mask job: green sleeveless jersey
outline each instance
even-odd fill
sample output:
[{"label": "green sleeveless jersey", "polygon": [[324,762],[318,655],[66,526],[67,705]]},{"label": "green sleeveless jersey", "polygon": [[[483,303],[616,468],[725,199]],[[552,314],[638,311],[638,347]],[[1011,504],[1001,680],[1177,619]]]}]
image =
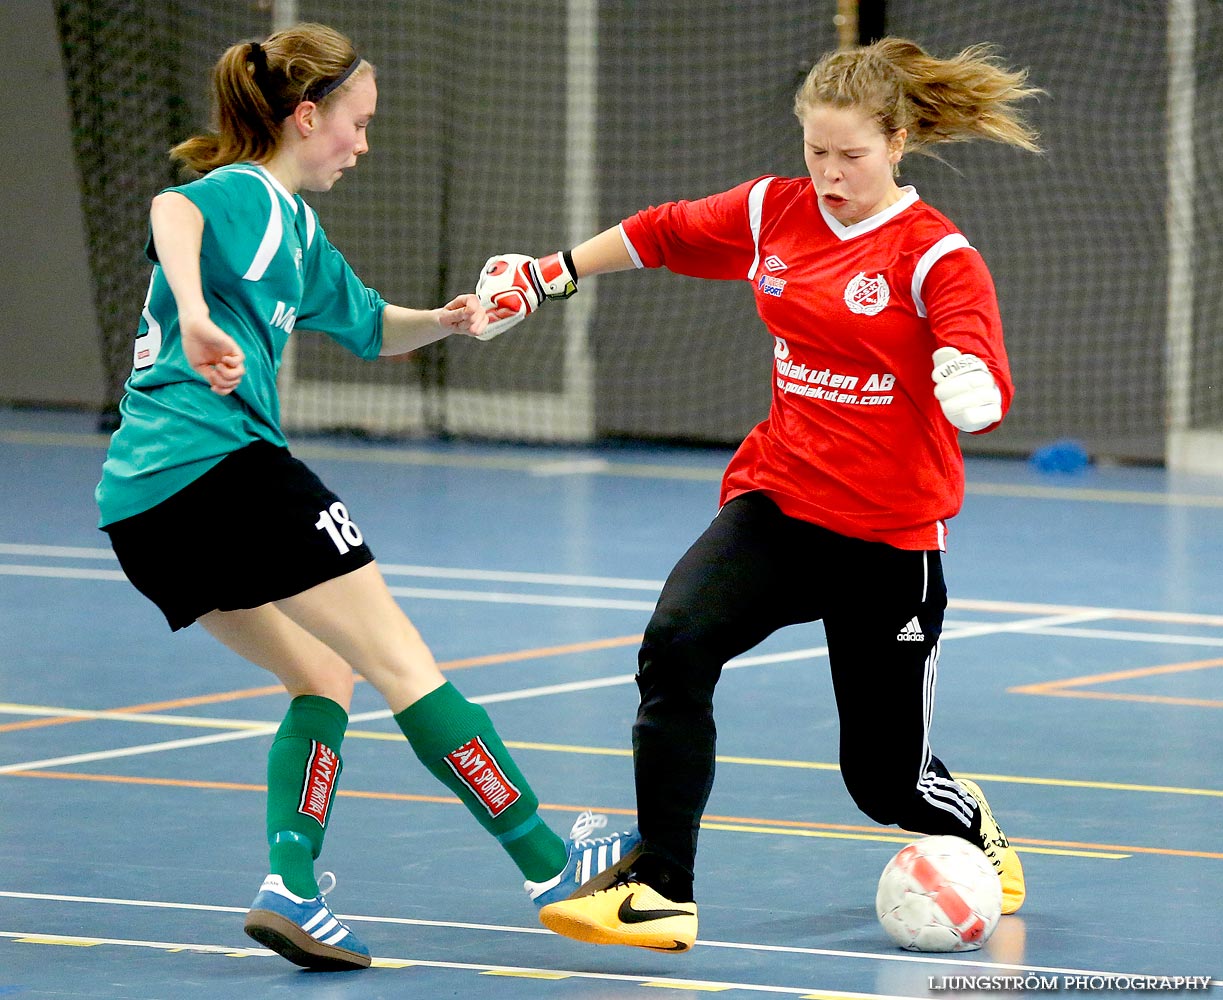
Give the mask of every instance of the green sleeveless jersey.
[{"label": "green sleeveless jersey", "polygon": [[233,393],[223,396],[213,393],[204,379],[190,368],[182,348],[175,302],[150,240],[149,254],[155,263],[135,339],[134,366],[120,404],[121,423],[111,440],[96,496],[103,526],[149,509],[185,487],[231,453],[259,439],[284,447],[276,380],[284,347],[295,326],[324,333],[365,360],[377,357],[381,348],[384,299],[358,279],[342,255],[329,243],[312,209],[259,166],[234,163],[214,170],[198,180],[171,189],[190,199],[204,217],[200,265],[205,298],[213,322],[236,340],[245,355],[246,374]]}]

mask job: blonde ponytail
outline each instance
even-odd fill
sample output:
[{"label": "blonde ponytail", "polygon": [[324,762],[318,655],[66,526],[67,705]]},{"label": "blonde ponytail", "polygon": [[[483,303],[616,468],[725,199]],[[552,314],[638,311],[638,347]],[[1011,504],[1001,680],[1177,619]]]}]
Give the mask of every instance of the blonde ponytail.
[{"label": "blonde ponytail", "polygon": [[991,45],[974,45],[947,59],[935,58],[910,39],[887,37],[867,46],[829,53],[812,69],[796,94],[794,110],[801,121],[814,106],[857,107],[875,119],[888,137],[901,129],[907,130],[906,151],[918,152],[936,143],[966,141],[981,138],[1039,153],[1038,136],[1015,105],[1044,91],[1027,85],[1027,69],[1010,70],[1000,63]]}]

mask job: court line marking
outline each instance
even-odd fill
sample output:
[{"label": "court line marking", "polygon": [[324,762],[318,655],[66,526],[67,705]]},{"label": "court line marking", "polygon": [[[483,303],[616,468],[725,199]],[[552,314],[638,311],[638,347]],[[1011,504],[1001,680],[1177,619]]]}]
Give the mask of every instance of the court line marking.
[{"label": "court line marking", "polygon": [[1090,629],[1066,627],[1031,628],[1032,633],[1058,637],[1155,643],[1160,644],[1214,647],[1223,646],[1223,636],[1215,638],[1182,634],[1142,632],[1125,630]]},{"label": "court line marking", "polygon": [[[0,766],[0,774],[40,769],[223,742],[263,735],[275,728],[269,723],[240,731],[60,757]],[[636,681],[633,675],[618,676],[530,688],[471,698],[474,703],[489,704],[562,693],[570,693],[628,684]],[[943,635],[947,639],[970,637],[1002,631],[1022,631],[1026,628],[1045,626],[1056,620],[1082,620],[1083,615],[1063,615],[1013,622],[995,623],[952,630]],[[827,646],[786,652],[737,658],[726,665],[725,670],[812,658],[827,654]],[[351,715],[350,722],[390,718],[389,708]],[[619,637],[609,640],[594,640],[595,648],[603,648],[608,644],[626,644],[636,641],[636,637]],[[1045,783],[1057,779],[1022,779],[1029,783]],[[8,726],[22,726],[30,723],[12,723]],[[278,686],[270,686],[273,692],[279,692]],[[563,649],[567,647],[547,647],[551,649]],[[524,658],[531,654],[523,651]]]},{"label": "court line marking", "polygon": [[[379,562],[383,574],[390,576],[405,575],[429,578],[478,580],[487,582],[524,583],[542,585],[590,587],[596,589],[635,589],[661,591],[663,580],[433,566]],[[950,598],[948,607],[964,610],[1019,614],[1061,614],[1083,612],[1108,612],[1104,617],[1139,621],[1223,626],[1223,615],[1107,607],[962,598]],[[0,555],[23,555],[52,558],[94,559],[115,562],[114,552],[106,547],[78,547],[15,543],[0,543]],[[48,567],[13,567],[10,563],[9,568],[29,568],[44,569]]]},{"label": "court line marking", "polygon": [[[640,633],[544,647],[537,647],[439,662],[439,669],[446,671],[602,650],[638,644],[642,638]],[[283,685],[276,684],[162,701],[109,710],[118,714],[131,714],[186,707],[283,694]],[[106,713],[93,713],[81,710],[64,709],[55,714],[60,717],[14,723],[0,724],[0,732],[65,724],[91,718],[107,718]],[[6,709],[0,704],[0,713]]]},{"label": "court line marking", "polygon": [[[520,472],[536,476],[549,474],[562,462],[570,462],[566,472],[600,476],[706,482],[715,483],[721,480],[732,449],[728,449],[726,458],[711,466],[614,461],[590,455],[589,451],[574,452],[569,459],[541,461],[538,456],[474,455],[436,453],[419,448],[355,447],[294,441],[291,448],[297,457],[305,459],[326,459],[375,464]],[[965,484],[967,494],[1025,499],[1131,504],[1151,506],[1223,508],[1223,497],[1213,495],[1119,488],[977,482],[974,478]],[[104,434],[0,430],[0,444],[106,448],[110,438]],[[583,470],[570,463],[589,463]]]},{"label": "court line marking", "polygon": [[[262,735],[279,723],[270,720],[228,719],[200,716],[141,714],[120,710],[82,710],[53,706],[33,706],[0,702],[0,713],[61,717],[66,716],[76,721],[97,720],[177,727],[256,731],[254,735]],[[1223,790],[1177,786],[1080,779],[972,773],[963,772],[963,777],[991,782],[1044,786],[1223,798]],[[632,757],[631,749],[624,747],[607,747],[527,741],[503,740],[508,749],[595,756]],[[740,765],[840,772],[838,763],[718,754],[715,759],[718,765]],[[346,739],[400,742],[403,738],[399,732],[347,729]]]},{"label": "court line marking", "polygon": [[1157,695],[1135,694],[1120,692],[1086,691],[1077,689],[1087,686],[1122,680],[1182,673],[1223,667],[1223,659],[1208,659],[1110,672],[1036,683],[1008,688],[1008,693],[1044,696],[1181,705],[1198,707],[1223,708],[1223,701],[1219,700]]},{"label": "court line marking", "polygon": [[[987,961],[988,952],[967,952],[948,957],[911,953],[879,953],[745,942],[733,942],[698,939],[697,944],[704,948],[767,953],[839,958],[940,966],[970,966],[984,969],[1057,974],[1069,976],[1102,976],[1146,978],[1154,974],[1104,971]],[[63,902],[239,914],[245,914],[248,908],[205,904],[24,892],[0,890],[0,896],[42,902]],[[552,935],[545,928],[340,913],[340,919],[352,922],[537,935]],[[664,977],[582,972],[571,972],[574,977],[636,982],[662,981]],[[390,959],[431,967],[469,969],[516,969],[511,966],[427,962],[413,959]],[[747,989],[756,988],[769,992],[814,992],[811,988],[792,988],[773,986],[756,987],[745,984],[728,984]],[[222,951],[256,955],[272,955],[264,949],[202,945]],[[127,943],[122,939],[83,938],[75,939],[95,943]],[[163,946],[190,951],[194,945],[151,942],[154,946]],[[0,937],[29,936],[17,931],[0,931]],[[55,940],[72,939],[76,936],[40,935]],[[836,991],[837,996],[873,996],[869,994],[855,994]],[[524,970],[550,972],[563,971],[543,968]]]},{"label": "court line marking", "polygon": [[[420,968],[475,972],[528,978],[579,979],[609,983],[620,982],[643,986],[658,985],[681,989],[721,991],[731,990],[803,997],[814,996],[852,1000],[921,1000],[917,997],[838,991],[833,992],[807,987],[798,988],[746,983],[588,972],[584,971],[453,962],[408,958],[390,958],[372,957],[371,967],[397,969]],[[262,958],[278,957],[269,950],[258,948],[78,936],[48,935],[32,932],[0,931],[0,938],[10,938],[22,943],[53,945],[97,946],[104,945],[135,947],[174,953],[216,954],[237,958],[249,957]],[[353,921],[360,919],[343,916],[344,920]]]},{"label": "court line marking", "polygon": [[[76,754],[0,766],[0,774],[131,756],[250,738],[264,733],[265,729],[257,729]],[[635,675],[629,674],[521,689],[469,698],[472,703],[484,705],[626,685],[635,683]],[[975,626],[943,633],[944,640],[978,636],[998,632],[1022,631],[1025,624],[1045,625],[1064,620],[1082,621],[1084,614],[1042,616],[1024,621]],[[815,658],[827,654],[826,645],[785,652],[739,657],[726,663],[724,670],[740,669]],[[387,708],[349,716],[349,723],[389,718],[393,713]]]},{"label": "court line marking", "polygon": [[[702,828],[730,832],[753,832],[773,835],[907,843],[919,835],[889,828],[754,817],[726,816],[706,813],[702,819]],[[1021,852],[1115,860],[1138,854],[1223,861],[1223,853],[1172,848],[1011,837],[1011,843]],[[11,777],[210,790],[266,793],[266,785],[208,780],[56,771],[29,770],[8,772]],[[451,796],[375,791],[341,788],[335,793],[343,798],[449,805],[461,805],[460,800]],[[589,803],[583,805],[552,803],[540,803],[539,810],[571,814],[593,806]],[[636,809],[599,805],[595,811],[635,818]],[[964,773],[964,777],[983,777]]]}]

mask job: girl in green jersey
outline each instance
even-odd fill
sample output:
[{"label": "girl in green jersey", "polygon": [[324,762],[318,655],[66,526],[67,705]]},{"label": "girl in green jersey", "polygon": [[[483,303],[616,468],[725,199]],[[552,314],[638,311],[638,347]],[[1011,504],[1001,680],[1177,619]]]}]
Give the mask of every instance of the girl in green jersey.
[{"label": "girl in green jersey", "polygon": [[[490,319],[473,294],[461,295],[436,310],[390,305],[358,279],[298,192],[329,190],[368,150],[367,129],[377,106],[375,71],[344,36],[323,25],[304,24],[228,48],[214,68],[215,130],[180,143],[171,154],[203,177],[161,193],[152,201],[149,255],[155,264],[135,341],[134,365],[97,491],[101,522],[130,581],[161,608],[173,630],[197,622],[229,648],[280,678],[292,700],[269,752],[267,820],[270,869],[246,918],[246,932],[292,961],[310,968],[368,967],[370,952],[330,910],[314,875],[342,766],[340,751],[357,673],[378,689],[423,765],[453,791],[519,866],[532,899],[539,907],[571,895],[600,870],[607,881],[637,844],[637,832],[594,836],[607,818],[583,813],[566,841],[538,817],[538,800],[503,745],[488,715],[445,680],[424,642],[391,595],[346,504],[290,453],[280,426],[275,373],[294,325],[323,333],[365,359],[408,352],[455,333],[479,337]],[[200,525],[215,525],[218,511],[230,511],[233,525],[202,557],[191,542]]]}]

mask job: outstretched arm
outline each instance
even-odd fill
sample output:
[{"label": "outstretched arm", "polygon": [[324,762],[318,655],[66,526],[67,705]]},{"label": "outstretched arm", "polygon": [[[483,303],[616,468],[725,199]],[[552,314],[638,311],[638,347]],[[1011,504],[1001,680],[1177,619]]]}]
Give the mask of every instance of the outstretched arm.
[{"label": "outstretched arm", "polygon": [[200,259],[204,221],[199,209],[186,197],[176,192],[163,192],[153,200],[150,215],[153,238],[158,260],[175,300],[183,349],[190,366],[206,380],[214,392],[223,395],[233,392],[245,374],[243,353],[232,337],[211,321],[202,286]]},{"label": "outstretched arm", "polygon": [[544,300],[567,298],[576,293],[578,277],[632,268],[635,264],[625,245],[618,227],[613,227],[580,244],[571,251],[535,258],[521,254],[502,254],[491,257],[486,261],[475,290],[481,303],[489,312],[490,323],[478,339],[488,340],[511,328],[536,310]]},{"label": "outstretched arm", "polygon": [[383,312],[383,337],[380,356],[398,355],[416,350],[456,332],[474,336],[481,335],[487,326],[489,317],[474,294],[468,293],[457,297],[439,309],[425,310],[413,309],[387,304]]},{"label": "outstretched arm", "polygon": [[635,266],[622,237],[619,225],[608,229],[575,247],[571,252],[576,272],[575,277],[585,277],[599,274],[631,269]]}]

